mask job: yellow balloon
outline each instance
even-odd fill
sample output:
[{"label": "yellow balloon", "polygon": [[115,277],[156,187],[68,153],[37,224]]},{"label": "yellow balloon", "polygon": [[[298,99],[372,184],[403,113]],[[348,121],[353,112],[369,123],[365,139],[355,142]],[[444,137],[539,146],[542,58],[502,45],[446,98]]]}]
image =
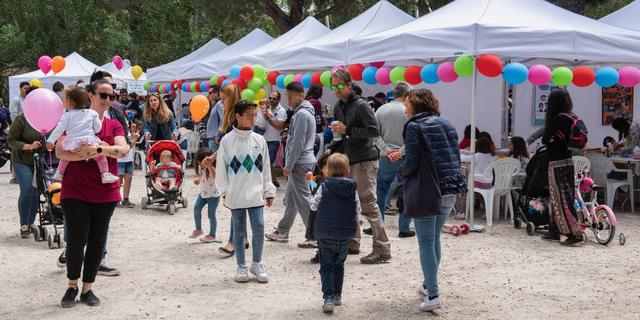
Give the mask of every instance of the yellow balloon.
[{"label": "yellow balloon", "polygon": [[38,79],[33,79],[29,81],[29,85],[33,87],[42,88],[42,82]]},{"label": "yellow balloon", "polygon": [[265,90],[261,89],[256,93],[256,100],[261,100],[265,98],[266,97],[266,93]]},{"label": "yellow balloon", "polygon": [[132,67],[131,72],[132,76],[137,80],[138,79],[142,76],[143,72],[142,68],[138,65],[136,65]]}]

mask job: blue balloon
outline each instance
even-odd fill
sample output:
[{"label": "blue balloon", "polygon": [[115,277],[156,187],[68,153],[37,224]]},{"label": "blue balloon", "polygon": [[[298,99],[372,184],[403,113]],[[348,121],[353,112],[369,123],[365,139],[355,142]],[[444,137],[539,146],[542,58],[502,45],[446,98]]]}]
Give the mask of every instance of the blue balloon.
[{"label": "blue balloon", "polygon": [[230,82],[232,80],[228,79],[225,79],[222,83],[222,87],[223,87],[227,86]]},{"label": "blue balloon", "polygon": [[434,84],[439,82],[440,80],[437,74],[438,66],[437,64],[428,64],[423,67],[420,73],[420,76],[423,81],[424,82],[428,84]]},{"label": "blue balloon", "polygon": [[230,73],[231,78],[240,78],[240,76],[241,66],[236,65],[231,68]]},{"label": "blue balloon", "polygon": [[528,79],[529,73],[528,68],[524,65],[520,63],[511,63],[504,67],[503,72],[503,77],[505,81],[513,85],[517,85],[524,82]]},{"label": "blue balloon", "polygon": [[304,87],[305,88],[309,88],[311,87],[312,73],[307,73],[302,77],[301,82]]},{"label": "blue balloon", "polygon": [[607,88],[612,87],[617,84],[619,78],[619,74],[617,70],[611,67],[604,67],[597,70],[595,74],[596,76],[595,81],[600,87]]},{"label": "blue balloon", "polygon": [[184,92],[188,92],[189,90],[189,84],[188,82],[184,82],[182,85],[181,90]]},{"label": "blue balloon", "polygon": [[362,74],[363,81],[368,84],[373,85],[375,85],[377,82],[375,75],[378,69],[378,68],[370,66],[365,68]]},{"label": "blue balloon", "polygon": [[285,89],[284,78],[285,80],[286,75],[284,74],[280,74],[276,79],[276,85],[281,89]]},{"label": "blue balloon", "polygon": [[202,81],[200,84],[200,88],[201,92],[208,92],[208,90],[206,86],[206,85],[208,81]]}]

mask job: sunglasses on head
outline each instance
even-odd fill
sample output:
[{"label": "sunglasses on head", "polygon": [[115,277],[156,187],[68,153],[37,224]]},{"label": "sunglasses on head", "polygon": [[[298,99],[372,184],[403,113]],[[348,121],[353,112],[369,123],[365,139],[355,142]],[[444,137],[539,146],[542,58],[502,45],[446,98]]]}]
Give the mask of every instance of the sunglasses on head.
[{"label": "sunglasses on head", "polygon": [[330,89],[334,91],[337,89],[344,89],[346,86],[346,84],[338,84],[336,85],[332,85],[331,84]]},{"label": "sunglasses on head", "polygon": [[101,99],[106,100],[104,99],[108,99],[112,101],[113,101],[117,98],[116,97],[114,94],[110,94],[102,92],[100,92],[98,93]]}]

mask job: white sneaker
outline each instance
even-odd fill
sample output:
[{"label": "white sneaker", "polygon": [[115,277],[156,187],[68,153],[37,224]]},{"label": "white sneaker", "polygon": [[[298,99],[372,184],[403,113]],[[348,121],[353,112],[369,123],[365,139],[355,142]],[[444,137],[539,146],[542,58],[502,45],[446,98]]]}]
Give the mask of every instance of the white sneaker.
[{"label": "white sneaker", "polygon": [[246,266],[247,265],[239,265],[237,269],[237,272],[234,278],[235,282],[242,283],[244,283],[249,282],[249,278],[248,269]]},{"label": "white sneaker", "polygon": [[425,297],[423,302],[420,305],[420,310],[424,312],[426,312],[433,311],[442,307],[442,305],[439,297],[437,297],[431,300],[430,301],[428,297]]},{"label": "white sneaker", "polygon": [[101,175],[101,177],[102,183],[105,184],[115,183],[115,182],[119,181],[119,178],[111,173],[110,172],[106,172]]},{"label": "white sneaker", "polygon": [[259,283],[267,283],[268,281],[268,275],[265,267],[262,263],[258,263],[254,262],[251,267],[250,269],[251,273],[255,275],[256,279]]},{"label": "white sneaker", "polygon": [[51,178],[55,181],[57,181],[62,182],[63,180],[63,176],[57,169],[53,177]]},{"label": "white sneaker", "polygon": [[428,293],[423,284],[424,283],[420,283],[417,291],[421,294],[426,297],[428,296]]}]

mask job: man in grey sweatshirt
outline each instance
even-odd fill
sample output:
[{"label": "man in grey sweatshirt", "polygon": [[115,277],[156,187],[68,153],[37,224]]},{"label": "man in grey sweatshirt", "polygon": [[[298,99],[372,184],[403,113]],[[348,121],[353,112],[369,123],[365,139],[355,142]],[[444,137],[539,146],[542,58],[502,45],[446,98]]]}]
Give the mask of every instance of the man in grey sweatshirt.
[{"label": "man in grey sweatshirt", "polygon": [[311,195],[305,176],[307,172],[313,171],[315,160],[313,151],[315,139],[315,112],[313,107],[308,101],[304,100],[304,87],[298,82],[293,82],[286,86],[286,92],[289,108],[294,111],[289,127],[288,138],[285,149],[285,158],[284,175],[289,177],[285,193],[285,212],[276,229],[273,233],[265,235],[267,240],[288,243],[288,234],[295,220],[296,212],[299,213],[306,227],[307,227],[310,210],[309,200]]}]

